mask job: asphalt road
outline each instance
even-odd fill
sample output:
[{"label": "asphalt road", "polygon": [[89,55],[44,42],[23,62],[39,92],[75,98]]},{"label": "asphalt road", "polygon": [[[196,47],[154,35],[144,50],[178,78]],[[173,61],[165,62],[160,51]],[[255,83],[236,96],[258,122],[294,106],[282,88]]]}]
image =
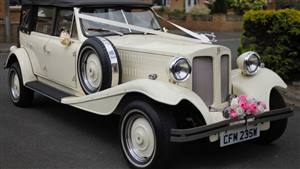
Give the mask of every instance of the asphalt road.
[{"label": "asphalt road", "polygon": [[[118,116],[105,117],[99,116],[82,111],[63,105],[58,104],[50,100],[39,95],[35,95],[33,107],[24,109],[13,106],[8,100],[7,73],[0,67],[0,169],[62,169],[77,169],[81,168],[90,169],[124,169],[128,168],[119,147],[118,134]],[[251,143],[245,143],[222,148],[218,148],[217,146],[204,143],[194,143],[181,145],[181,151],[176,161],[173,162],[173,169],[188,169],[192,168],[197,169],[201,168],[210,169],[280,169],[286,168],[291,169],[300,169],[300,108],[295,108],[295,116],[291,118],[286,133],[274,144],[266,146],[262,146]],[[238,42],[232,39],[222,39],[218,42],[231,45]],[[0,65],[4,62],[6,57],[0,57]]]}]

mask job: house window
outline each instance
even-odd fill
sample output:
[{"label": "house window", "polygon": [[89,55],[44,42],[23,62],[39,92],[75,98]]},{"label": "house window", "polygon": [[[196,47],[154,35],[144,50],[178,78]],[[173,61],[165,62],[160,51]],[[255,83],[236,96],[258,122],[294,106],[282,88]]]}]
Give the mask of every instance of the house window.
[{"label": "house window", "polygon": [[171,3],[171,0],[163,0],[163,5],[167,7],[170,7]]}]

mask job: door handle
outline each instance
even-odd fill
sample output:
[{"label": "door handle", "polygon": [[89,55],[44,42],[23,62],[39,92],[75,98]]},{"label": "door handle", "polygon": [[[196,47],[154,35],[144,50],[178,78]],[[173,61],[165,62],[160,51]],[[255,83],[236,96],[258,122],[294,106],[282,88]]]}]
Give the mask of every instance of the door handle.
[{"label": "door handle", "polygon": [[50,50],[47,49],[46,45],[44,45],[43,48],[44,52],[48,55],[50,54]]}]

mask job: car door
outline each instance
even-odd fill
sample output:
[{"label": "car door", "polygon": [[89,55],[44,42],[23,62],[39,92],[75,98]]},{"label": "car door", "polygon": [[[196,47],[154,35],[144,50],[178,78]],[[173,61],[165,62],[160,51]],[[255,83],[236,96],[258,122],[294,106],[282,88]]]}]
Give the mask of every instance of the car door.
[{"label": "car door", "polygon": [[[67,9],[61,8],[57,10],[56,21],[55,27],[54,36],[51,36],[46,46],[46,47],[50,52],[47,58],[47,74],[49,79],[57,83],[73,89],[76,88],[76,56],[81,44],[78,38],[77,33],[77,29],[74,18],[74,14],[73,9]],[[63,32],[65,32],[71,36],[71,44],[67,45],[62,44],[60,40],[61,40],[60,35]]]},{"label": "car door", "polygon": [[53,25],[54,21],[55,11],[53,7],[38,7],[38,9],[35,13],[36,20],[31,33],[29,34],[21,34],[23,35],[19,37],[26,50],[31,60],[34,73],[38,75],[38,76],[47,77],[47,69],[46,58],[49,53],[49,51],[46,47],[46,46],[50,39],[50,35],[52,34],[53,30]]}]

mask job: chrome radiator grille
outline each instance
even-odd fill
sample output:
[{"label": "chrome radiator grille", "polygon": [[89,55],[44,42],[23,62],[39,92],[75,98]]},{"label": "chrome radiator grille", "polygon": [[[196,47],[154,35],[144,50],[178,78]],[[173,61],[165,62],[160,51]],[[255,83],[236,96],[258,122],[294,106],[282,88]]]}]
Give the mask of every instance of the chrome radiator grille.
[{"label": "chrome radiator grille", "polygon": [[[193,60],[192,83],[192,88],[195,93],[197,93],[208,106],[212,105],[214,102],[214,95],[215,95],[214,91],[220,90],[220,89],[214,89],[214,73],[213,58],[211,57],[197,57]],[[218,102],[222,103],[226,102],[230,93],[229,83],[230,83],[229,77],[230,75],[230,59],[229,55],[223,55],[220,59],[220,61],[221,67],[215,67],[220,69],[220,75],[217,75],[221,78],[215,83],[221,83],[220,85],[221,87],[221,91],[220,91],[221,95],[216,97],[220,97]]]},{"label": "chrome radiator grille", "polygon": [[192,74],[193,82],[192,87],[194,92],[198,94],[208,106],[213,104],[213,91],[214,93],[213,84],[213,61],[212,57],[198,57],[193,60],[193,70]]}]

